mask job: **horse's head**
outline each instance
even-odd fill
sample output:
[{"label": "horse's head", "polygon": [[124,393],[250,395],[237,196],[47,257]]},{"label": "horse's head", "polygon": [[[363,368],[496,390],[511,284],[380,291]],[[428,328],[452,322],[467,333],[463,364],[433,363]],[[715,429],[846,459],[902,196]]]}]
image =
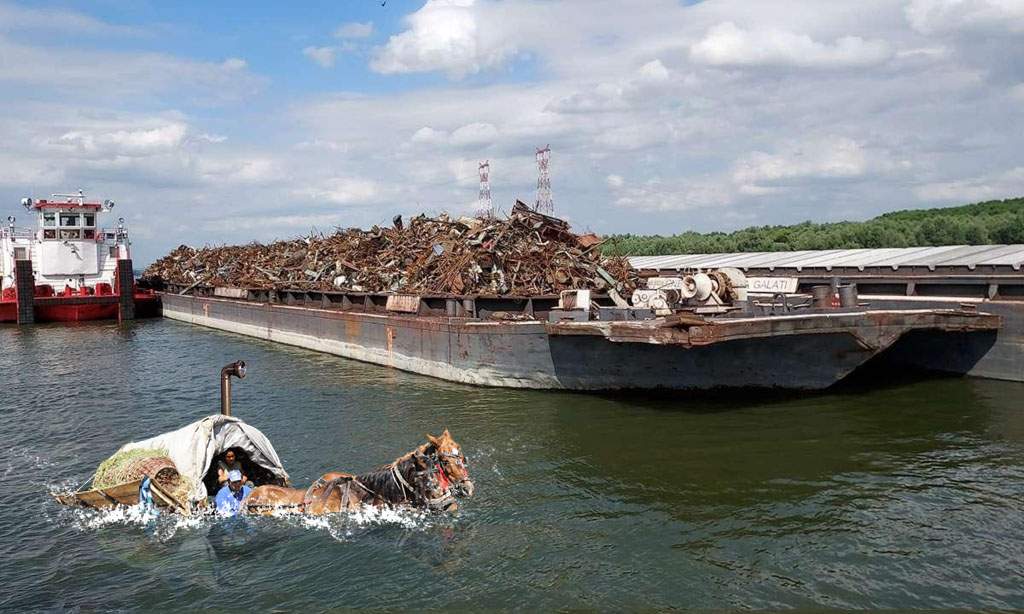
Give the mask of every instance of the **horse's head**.
[{"label": "horse's head", "polygon": [[469,475],[467,461],[459,444],[453,440],[448,430],[447,429],[438,437],[427,434],[429,443],[434,449],[441,468],[446,474],[457,494],[468,497],[473,496],[474,486]]},{"label": "horse's head", "polygon": [[415,467],[412,477],[412,486],[416,497],[420,503],[433,510],[453,512],[459,507],[453,493],[453,485],[436,457],[420,453],[415,453],[412,459]]}]

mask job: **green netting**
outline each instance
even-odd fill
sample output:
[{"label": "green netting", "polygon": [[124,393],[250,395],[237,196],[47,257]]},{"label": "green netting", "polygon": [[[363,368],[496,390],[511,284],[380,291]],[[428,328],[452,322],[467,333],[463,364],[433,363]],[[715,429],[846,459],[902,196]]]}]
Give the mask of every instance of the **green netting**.
[{"label": "green netting", "polygon": [[114,454],[99,465],[94,475],[93,488],[106,488],[141,478],[141,475],[135,475],[133,470],[139,465],[139,461],[144,462],[148,459],[166,457],[168,453],[165,449],[137,449]]},{"label": "green netting", "polygon": [[147,475],[151,476],[168,493],[180,501],[187,501],[192,485],[192,481],[178,472],[166,449],[136,449],[117,453],[101,463],[95,472],[92,488],[106,488],[138,480]]}]

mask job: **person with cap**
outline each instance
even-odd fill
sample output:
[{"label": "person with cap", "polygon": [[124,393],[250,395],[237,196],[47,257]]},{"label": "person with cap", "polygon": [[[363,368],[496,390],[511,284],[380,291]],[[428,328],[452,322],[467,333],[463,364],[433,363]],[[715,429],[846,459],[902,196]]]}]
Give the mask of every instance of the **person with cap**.
[{"label": "person with cap", "polygon": [[241,503],[250,492],[253,489],[243,483],[243,477],[240,470],[235,469],[228,472],[228,483],[220,489],[215,498],[215,506],[218,513],[227,516],[235,516],[239,514],[241,507]]}]

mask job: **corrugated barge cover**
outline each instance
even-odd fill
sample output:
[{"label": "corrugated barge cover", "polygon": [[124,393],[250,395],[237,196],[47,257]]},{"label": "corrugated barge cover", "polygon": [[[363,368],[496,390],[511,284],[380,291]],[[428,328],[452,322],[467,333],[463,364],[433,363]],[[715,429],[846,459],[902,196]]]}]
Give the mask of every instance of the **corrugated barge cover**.
[{"label": "corrugated barge cover", "polygon": [[928,247],[861,249],[808,250],[781,252],[748,252],[713,254],[694,254],[655,256],[636,256],[628,258],[634,268],[642,270],[732,267],[743,269],[790,269],[848,267],[863,268],[884,267],[892,269],[902,267],[962,267],[968,269],[981,266],[1001,266],[1019,270],[1024,262],[1024,244],[1010,245],[950,246]]}]

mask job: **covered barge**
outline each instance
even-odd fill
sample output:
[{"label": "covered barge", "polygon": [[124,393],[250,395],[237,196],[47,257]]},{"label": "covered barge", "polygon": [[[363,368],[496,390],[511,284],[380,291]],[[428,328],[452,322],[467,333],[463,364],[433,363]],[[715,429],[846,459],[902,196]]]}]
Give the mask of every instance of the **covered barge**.
[{"label": "covered barge", "polygon": [[[644,276],[665,276],[696,268],[731,267],[741,270],[750,279],[751,293],[759,286],[765,294],[781,292],[788,300],[811,291],[814,286],[833,283],[837,280],[854,288],[860,300],[874,309],[956,309],[963,305],[1000,316],[1002,324],[994,340],[980,358],[969,356],[959,360],[959,367],[970,376],[1024,382],[1024,245],[958,245],[930,247],[696,254],[630,257],[630,264]],[[936,356],[933,367],[944,368],[950,357],[943,353]]]}]

